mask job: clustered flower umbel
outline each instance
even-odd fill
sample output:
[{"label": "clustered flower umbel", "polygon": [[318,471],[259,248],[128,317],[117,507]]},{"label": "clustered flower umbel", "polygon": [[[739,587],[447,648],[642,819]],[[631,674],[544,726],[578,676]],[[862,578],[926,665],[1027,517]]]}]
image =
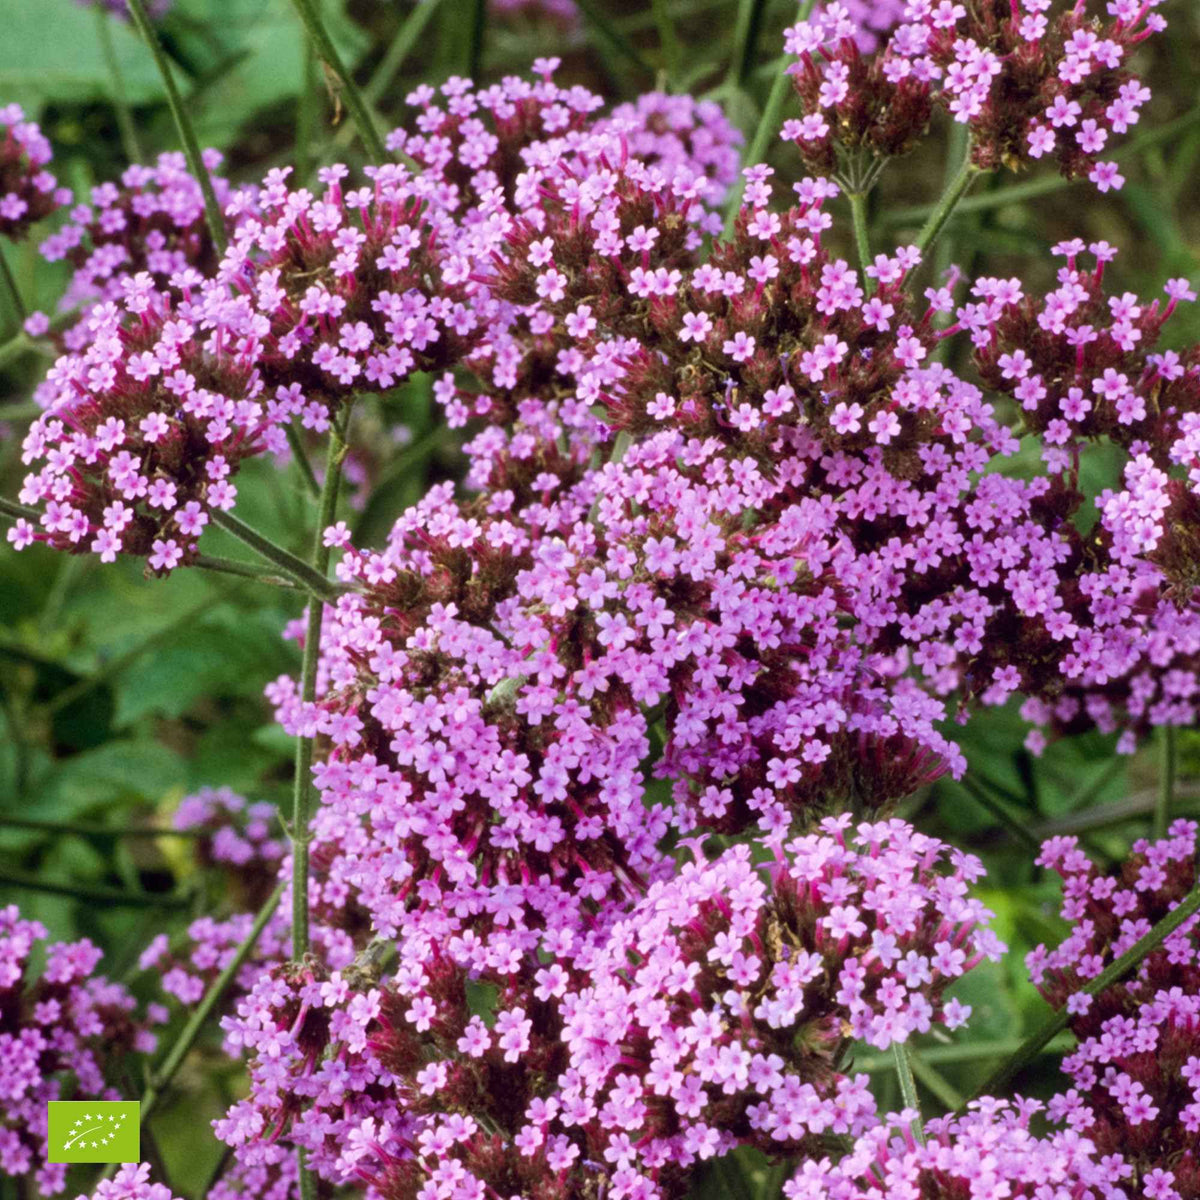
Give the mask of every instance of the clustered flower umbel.
[{"label": "clustered flower umbel", "polygon": [[[516,79],[476,92],[462,79],[444,84],[445,110],[435,106],[433,89],[419,89],[411,99],[423,107],[416,134],[398,130],[388,141],[420,170],[392,163],[366,169],[371,186],[343,191],[344,166],[322,168],[323,195],[287,190],[287,169],[270,172],[261,189],[241,189],[224,202],[232,246],[215,273],[203,272],[211,249],[201,231],[196,196],[171,162],[126,176],[126,190],[98,189],[99,218],[86,213],[47,243],[48,254],[80,254],[76,286],[85,297],[103,283],[106,300],[88,308],[74,352],[57,360],[37,394],[49,413],[33,425],[25,443],[25,462],[46,464],[25,479],[22,500],[43,505],[42,532],[20,523],[11,538],[19,548],[35,539],[112,562],[119,552],[146,557],[151,569],[164,574],[190,558],[213,509],[229,510],[237,494],[231,478],[245,456],[286,447],[281,424],[295,419],[321,433],[354,393],[390,390],[415,370],[441,370],[460,362],[509,317],[471,277],[471,264],[486,252],[507,199],[519,204],[547,163],[610,155],[619,166],[631,136],[646,146],[654,178],[690,180],[698,198],[718,198],[729,179],[732,129],[712,106],[652,101],[590,129],[587,117],[601,102],[582,88],[560,88],[550,80],[551,60],[533,84]],[[151,228],[139,256],[126,244],[131,214]],[[94,249],[83,257],[84,224]]]},{"label": "clustered flower umbel", "polygon": [[[41,243],[40,252],[47,262],[68,261],[74,270],[59,306],[66,310],[78,307],[85,311],[101,301],[124,303],[134,279],[146,272],[158,289],[166,289],[171,278],[193,267],[205,275],[213,273],[218,259],[204,215],[203,197],[199,185],[187,171],[185,158],[181,152],[163,152],[153,165],[129,165],[117,183],[104,183],[91,188],[90,202],[70,207],[69,220]],[[79,320],[61,340],[66,349],[77,352],[86,348],[88,325]],[[220,175],[211,174],[214,190],[222,206],[230,203],[230,187]],[[201,153],[210,174],[219,168],[222,154],[210,148]],[[51,403],[52,391],[43,402]]]},{"label": "clustered flower umbel", "polygon": [[50,145],[37,123],[26,119],[22,108],[15,103],[0,108],[0,236],[15,241],[22,239],[32,225],[71,200],[70,190],[59,187],[54,176],[45,168],[53,156]]},{"label": "clustered flower umbel", "polygon": [[578,1197],[602,1182],[614,1198],[680,1194],[694,1165],[744,1144],[784,1154],[811,1153],[834,1135],[862,1133],[875,1119],[865,1077],[840,1074],[843,1052],[856,1036],[883,1048],[939,1023],[956,1028],[970,1008],[942,997],[947,986],[1001,948],[985,924],[990,914],[966,894],[980,864],[897,821],[861,826],[848,835],[848,816],[827,820],[819,833],[769,844],[769,861],[755,868],[744,844],[708,863],[703,857],[654,884],[615,921],[604,919],[600,880],[576,902],[541,888],[546,927],[520,926],[518,887],[491,930],[438,919],[440,907],[396,938],[400,959],[389,979],[364,969],[280,968],[261,978],[226,1028],[253,1055],[251,1092],[217,1128],[249,1165],[274,1155],[281,1132],[308,1148],[308,1161],[332,1182],[364,1182],[382,1197],[441,1197],[511,1191],[547,1197]]},{"label": "clustered flower umbel", "polygon": [[788,31],[788,50],[801,58],[793,69],[805,116],[785,123],[784,136],[795,142],[809,170],[859,180],[871,165],[907,153],[923,135],[934,111],[941,108],[970,131],[971,160],[979,169],[1014,168],[1049,156],[1068,179],[1085,176],[1103,192],[1124,183],[1115,161],[1100,156],[1111,151],[1111,140],[1135,125],[1151,92],[1125,65],[1131,50],[1167,23],[1154,11],[1162,0],[1109,0],[1104,18],[1092,15],[1085,0],[1072,4],[1043,0],[909,0],[902,22],[879,52],[864,57],[856,40],[859,25],[844,5],[834,4]]},{"label": "clustered flower umbel", "polygon": [[256,910],[271,892],[288,843],[279,822],[279,812],[274,804],[262,801],[251,803],[228,787],[205,788],[181,801],[174,815],[173,825],[177,830],[193,832],[198,835],[192,844],[193,852],[202,869],[216,867],[224,878],[225,890],[234,892],[242,906]]},{"label": "clustered flower umbel", "polygon": [[152,1053],[156,1040],[148,1026],[165,1021],[165,1008],[153,1004],[146,1015],[138,1014],[134,998],[125,987],[94,973],[102,953],[87,939],[45,945],[45,966],[36,978],[29,970],[30,960],[48,934],[39,922],[22,919],[15,905],[0,909],[0,1174],[14,1178],[30,1177],[42,1195],[55,1195],[64,1190],[67,1166],[48,1162],[47,1105],[50,1100],[122,1098],[105,1072],[129,1053]]},{"label": "clustered flower umbel", "polygon": [[1041,946],[1028,956],[1032,980],[1055,1008],[1066,1008],[1078,1045],[1061,1063],[1072,1087],[1050,1103],[1050,1114],[1093,1142],[1101,1153],[1122,1155],[1134,1172],[1129,1185],[1153,1200],[1193,1200],[1200,1195],[1200,1158],[1196,1151],[1200,1129],[1200,917],[1192,916],[1150,953],[1130,977],[1092,996],[1082,989],[1176,907],[1196,886],[1197,823],[1180,818],[1161,841],[1135,841],[1130,858],[1112,873],[1099,873],[1072,837],[1047,841],[1038,862],[1063,876],[1063,917],[1073,925],[1069,936],[1053,951]]},{"label": "clustered flower umbel", "polygon": [[921,1197],[949,1195],[971,1200],[1077,1200],[1083,1197],[1128,1200],[1127,1181],[1132,1171],[1118,1154],[1103,1154],[1092,1142],[1070,1129],[1056,1129],[1040,1136],[1029,1129],[1031,1119],[1046,1106],[1040,1101],[1017,1097],[1010,1101],[984,1097],[970,1102],[967,1112],[926,1121],[923,1142],[914,1137],[911,1111],[890,1115],[858,1138],[850,1151],[836,1164],[827,1158],[806,1160],[783,1188],[784,1200],[917,1200]]},{"label": "clustered flower umbel", "polygon": [[[325,611],[316,702],[304,705],[286,676],[268,690],[287,732],[323,738],[309,895],[317,923],[313,958],[285,967],[281,916],[241,975],[225,1045],[252,1056],[252,1092],[217,1127],[237,1153],[238,1188],[287,1189],[293,1141],[330,1182],[363,1181],[386,1197],[674,1195],[695,1163],[743,1144],[824,1152],[825,1133],[863,1137],[837,1187],[847,1196],[877,1192],[871,1163],[907,1191],[950,1169],[970,1195],[1028,1194],[1039,1163],[1070,1193],[1112,1185],[1130,1170],[1069,1132],[1037,1140],[1024,1128],[1032,1106],[994,1101],[941,1127],[922,1149],[892,1120],[880,1135],[862,1083],[839,1074],[842,1032],[884,1045],[965,1015],[941,990],[994,945],[964,887],[979,869],[966,855],[935,871],[944,848],[896,823],[793,833],[821,807],[883,806],[964,760],[939,723],[1022,692],[1033,720],[1117,728],[1189,720],[1196,686],[1154,629],[1173,605],[1185,632],[1195,604],[1186,546],[1163,515],[1193,494],[1177,476],[1197,469],[1193,361],[1147,354],[1171,308],[1101,297],[1100,268],[1080,271],[1075,249],[1054,293],[1038,302],[1007,281],[979,279],[961,304],[947,287],[912,298],[913,247],[878,256],[862,278],[825,245],[835,184],[817,174],[781,212],[766,167],[751,167],[734,237],[705,250],[733,161],[727,127],[705,106],[653,97],[603,118],[589,92],[555,86],[544,62],[541,82],[418,89],[416,127],[389,140],[416,168],[378,164],[358,191],[329,167],[321,197],[290,189],[283,171],[226,199],[232,247],[218,267],[172,263],[165,282],[115,263],[75,345],[51,372],[22,499],[45,507],[42,531],[20,522],[10,536],[82,551],[142,553],[162,573],[188,560],[211,507],[229,507],[238,458],[281,446],[284,419],[322,431],[356,392],[388,389],[417,367],[432,371],[449,426],[471,425],[467,500],[442,484],[399,520],[382,550],[353,549],[343,524],[325,531],[351,592]],[[882,119],[921,125],[938,102],[972,122],[977,165],[987,166],[989,105],[1027,103],[1026,86],[1078,121],[1104,88],[1128,101],[1108,122],[1132,124],[1143,97],[1118,64],[1157,17],[1116,2],[1104,37],[1075,24],[1079,7],[1038,31],[1044,4],[1015,7],[912,4],[876,75],[896,83]],[[1019,442],[978,387],[935,361],[939,340],[969,335],[985,382],[1018,400],[1047,449],[1043,473],[1018,481],[994,471]],[[249,918],[193,927],[191,949],[147,952],[184,1002],[230,955]],[[1096,530],[1080,531],[1077,456],[1102,437],[1128,456],[1127,497],[1106,495]],[[707,863],[702,838],[753,830],[771,862],[756,870],[744,846]],[[830,62],[861,64],[835,8]],[[937,74],[958,41],[979,72]],[[1117,623],[1130,639],[1114,659],[1097,646]],[[995,48],[1019,35],[993,92]],[[1003,1142],[1003,1167],[979,1164],[983,1146]],[[1063,170],[1092,169],[1062,142]]]}]

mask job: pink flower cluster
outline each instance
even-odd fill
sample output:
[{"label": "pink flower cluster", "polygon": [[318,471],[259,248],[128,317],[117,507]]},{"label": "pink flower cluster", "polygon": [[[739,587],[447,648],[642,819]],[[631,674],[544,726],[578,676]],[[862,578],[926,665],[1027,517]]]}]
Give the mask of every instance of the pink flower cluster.
[{"label": "pink flower cluster", "polygon": [[0,109],[0,236],[16,241],[24,237],[30,226],[70,201],[70,191],[57,185],[55,178],[46,168],[52,157],[50,145],[37,123],[27,120],[19,104],[10,104]]},{"label": "pink flower cluster", "polygon": [[107,297],[88,311],[73,352],[57,360],[37,394],[49,412],[31,427],[23,449],[26,463],[45,463],[23,482],[22,501],[44,506],[43,532],[22,521],[9,535],[19,548],[35,539],[112,562],[119,552],[145,556],[152,570],[165,574],[192,557],[211,510],[231,508],[237,493],[232,477],[242,459],[265,449],[283,452],[285,421],[322,433],[353,393],[390,390],[415,370],[438,370],[460,362],[482,342],[485,353],[502,355],[492,372],[503,387],[510,340],[499,337],[508,315],[471,276],[507,224],[506,197],[518,207],[536,192],[539,175],[608,153],[618,164],[628,153],[626,137],[638,136],[654,159],[651,178],[687,181],[696,197],[719,195],[729,177],[732,129],[711,107],[649,102],[589,133],[586,120],[600,100],[581,88],[560,88],[550,80],[550,61],[536,84],[513,79],[477,93],[462,79],[445,84],[446,110],[435,106],[433,89],[419,89],[411,99],[422,107],[418,133],[395,132],[388,143],[421,169],[388,164],[366,170],[373,185],[343,192],[344,166],[323,168],[324,194],[287,190],[287,170],[271,171],[261,189],[243,189],[225,200],[233,245],[213,273],[195,191],[173,162],[127,174],[125,190],[97,189],[98,217],[87,211],[46,245],[48,255],[78,255],[77,291]]},{"label": "pink flower cluster", "polygon": [[[40,250],[47,262],[67,260],[75,270],[61,301],[61,308],[91,307],[101,300],[122,305],[134,278],[146,272],[159,290],[167,287],[170,280],[193,268],[207,275],[214,271],[218,260],[204,216],[203,198],[198,183],[188,174],[183,154],[164,151],[153,166],[131,165],[123,172],[119,184],[105,183],[92,188],[89,203],[71,207],[68,221],[41,243]],[[65,336],[64,345],[73,352],[86,348],[88,327],[82,320]],[[214,190],[223,206],[230,203],[231,190],[224,178],[213,175]],[[215,172],[223,159],[219,152],[208,148],[201,154],[208,171]],[[42,401],[48,405],[54,392],[47,390]]]},{"label": "pink flower cluster", "polygon": [[1091,1141],[1070,1129],[1057,1129],[1041,1137],[1030,1129],[1031,1118],[1044,1108],[1043,1102],[1017,1097],[1010,1101],[985,1097],[971,1102],[967,1112],[926,1122],[924,1140],[918,1142],[911,1127],[912,1111],[893,1114],[858,1138],[850,1152],[835,1165],[827,1158],[804,1162],[782,1191],[786,1200],[910,1200],[929,1195],[961,1197],[968,1200],[1078,1200],[1082,1197],[1127,1200],[1130,1168],[1118,1154],[1103,1154]]},{"label": "pink flower cluster", "polygon": [[515,885],[503,911],[492,901],[473,918],[464,893],[453,924],[446,909],[416,910],[393,937],[400,959],[384,980],[362,960],[336,971],[310,963],[262,974],[227,1026],[231,1040],[252,1053],[252,1092],[217,1128],[249,1165],[272,1161],[281,1131],[307,1147],[313,1167],[333,1181],[366,1182],[383,1196],[447,1197],[512,1182],[528,1194],[563,1198],[601,1181],[614,1198],[672,1194],[696,1164],[744,1144],[793,1155],[824,1145],[825,1134],[860,1134],[875,1121],[866,1079],[838,1074],[849,1038],[864,1037],[882,1048],[938,1023],[954,1028],[968,1017],[969,1007],[942,997],[947,986],[1002,948],[985,925],[990,914],[966,894],[980,864],[897,821],[860,826],[848,837],[849,817],[826,820],[820,833],[770,844],[768,862],[756,869],[744,844],[707,863],[702,857],[646,889],[615,918],[598,878],[575,899],[542,885],[527,889],[548,922],[542,930],[521,921]]},{"label": "pink flower cluster", "polygon": [[31,1177],[42,1195],[57,1195],[65,1186],[67,1166],[48,1162],[47,1133],[47,1102],[62,1099],[121,1099],[105,1074],[110,1064],[133,1052],[148,1054],[156,1047],[150,1024],[165,1021],[166,1010],[154,1004],[146,1016],[138,1015],[134,998],[124,987],[94,973],[102,953],[88,939],[45,945],[45,966],[35,979],[29,969],[30,960],[47,934],[41,923],[22,919],[14,905],[0,910],[0,1172],[9,1177]]},{"label": "pink flower cluster", "polygon": [[1131,976],[1092,996],[1082,989],[1176,907],[1196,886],[1197,823],[1178,819],[1162,841],[1135,841],[1131,857],[1114,873],[1100,874],[1072,838],[1055,838],[1045,844],[1038,862],[1063,876],[1063,916],[1073,925],[1070,934],[1055,950],[1039,947],[1027,959],[1033,981],[1056,1008],[1065,1006],[1079,1044],[1061,1063],[1073,1086],[1050,1103],[1050,1114],[1093,1142],[1102,1153],[1123,1155],[1134,1171],[1134,1181],[1152,1200],[1191,1200],[1200,1195],[1200,1157],[1195,1150],[1200,1127],[1200,916],[1192,916],[1150,953]]},{"label": "pink flower cluster", "polygon": [[221,868],[230,889],[236,892],[244,907],[256,910],[271,891],[287,846],[276,805],[266,802],[250,803],[227,787],[205,788],[181,801],[174,815],[174,828],[205,834],[193,843],[200,866]]},{"label": "pink flower cluster", "polygon": [[[150,1183],[150,1166],[146,1163],[135,1164],[129,1163],[121,1166],[111,1180],[101,1180],[91,1194],[90,1200],[174,1200],[171,1190],[162,1183]],[[87,1200],[82,1195],[76,1200]]]},{"label": "pink flower cluster", "polygon": [[1146,37],[1165,28],[1165,19],[1152,11],[1162,0],[1115,0],[1107,5],[1107,18],[1090,16],[1085,1],[1069,4],[1055,0],[1014,0],[1010,3],[960,3],[955,0],[915,0],[906,6],[904,18],[880,52],[865,58],[858,46],[859,24],[843,4],[833,4],[788,32],[788,50],[801,58],[793,69],[806,115],[785,125],[785,136],[795,141],[810,170],[836,175],[845,169],[849,156],[862,152],[883,159],[905,154],[923,134],[934,108],[942,108],[971,131],[971,161],[981,169],[1011,168],[1051,155],[1068,179],[1086,175],[1102,192],[1123,184],[1116,162],[1099,157],[1111,148],[1111,139],[1134,125],[1151,92],[1123,66],[1131,50]]}]

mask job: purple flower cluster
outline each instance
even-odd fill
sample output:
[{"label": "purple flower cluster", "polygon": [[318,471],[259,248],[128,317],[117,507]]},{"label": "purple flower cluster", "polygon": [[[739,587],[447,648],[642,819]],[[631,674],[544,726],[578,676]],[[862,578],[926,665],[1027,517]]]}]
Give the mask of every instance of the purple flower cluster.
[{"label": "purple flower cluster", "polygon": [[[150,1167],[148,1163],[130,1164],[122,1165],[111,1180],[102,1180],[91,1194],[90,1200],[174,1200],[171,1190],[163,1184],[150,1182]],[[82,1195],[76,1200],[87,1200]]]},{"label": "purple flower cluster", "polygon": [[1073,925],[1070,934],[1055,950],[1039,947],[1027,959],[1033,981],[1056,1008],[1066,1007],[1078,1045],[1061,1063],[1073,1086],[1050,1103],[1050,1115],[1090,1140],[1102,1153],[1123,1155],[1134,1174],[1134,1181],[1151,1200],[1191,1200],[1200,1195],[1200,1156],[1196,1151],[1200,1122],[1200,916],[1192,916],[1145,958],[1132,976],[1092,995],[1082,989],[1180,903],[1196,885],[1197,823],[1178,819],[1164,840],[1135,842],[1131,856],[1115,873],[1100,874],[1071,837],[1047,841],[1038,862],[1063,876],[1063,916]]},{"label": "purple flower cluster", "polygon": [[[125,988],[94,973],[102,953],[88,939],[37,946],[48,936],[41,923],[22,919],[14,905],[0,910],[0,1172],[9,1177],[30,1177],[43,1195],[56,1195],[64,1189],[67,1167],[47,1161],[47,1102],[56,1099],[121,1099],[105,1075],[110,1064],[133,1052],[148,1054],[156,1047],[150,1024],[165,1021],[166,1009],[153,1004],[145,1017],[137,1013],[135,1000]],[[46,964],[37,978],[29,971],[30,959],[41,949]]]},{"label": "purple flower cluster", "polygon": [[48,256],[77,256],[77,298],[106,297],[89,309],[71,353],[59,359],[38,391],[48,415],[30,427],[24,461],[45,464],[26,478],[21,497],[45,508],[42,533],[23,522],[9,534],[18,548],[35,539],[112,562],[119,552],[144,556],[160,574],[190,560],[212,509],[230,509],[237,494],[231,478],[244,457],[285,447],[282,425],[294,419],[319,434],[354,393],[390,390],[415,370],[444,370],[482,346],[502,387],[512,340],[501,333],[509,315],[471,276],[511,218],[506,211],[536,194],[540,176],[609,155],[620,164],[634,136],[650,155],[649,178],[690,186],[695,204],[718,197],[730,179],[733,130],[712,106],[652,101],[590,129],[587,121],[600,99],[580,88],[561,89],[549,79],[555,63],[546,61],[535,84],[515,79],[476,92],[462,79],[444,84],[445,109],[436,106],[434,89],[420,89],[410,98],[423,109],[416,132],[397,130],[388,143],[420,169],[390,164],[366,169],[372,186],[343,191],[344,166],[322,169],[323,193],[287,190],[287,169],[272,171],[260,189],[244,189],[224,199],[233,245],[214,271],[194,184],[169,160],[153,170],[130,169],[123,189],[97,188],[98,216],[88,210],[46,244]]},{"label": "purple flower cluster", "polygon": [[970,130],[971,160],[979,169],[1015,168],[1051,156],[1068,179],[1086,175],[1102,192],[1122,185],[1116,162],[1099,158],[1111,148],[1111,139],[1134,125],[1151,92],[1124,65],[1131,50],[1148,36],[1165,28],[1165,19],[1153,11],[1162,0],[1112,0],[1104,18],[1090,16],[1085,0],[1070,4],[1056,0],[995,0],[966,4],[951,0],[914,0],[905,6],[904,19],[878,53],[866,58],[859,48],[859,22],[843,4],[833,4],[788,32],[788,50],[801,56],[793,71],[806,115],[787,124],[784,135],[795,142],[811,171],[836,175],[845,170],[851,157],[864,152],[881,160],[905,154],[922,137],[934,109],[943,109]]},{"label": "purple flower cluster", "polygon": [[19,104],[10,104],[0,109],[0,236],[15,241],[24,237],[30,226],[71,201],[70,191],[57,185],[55,178],[46,168],[52,157],[51,146],[35,122],[27,120]]},{"label": "purple flower cluster", "polygon": [[[311,963],[264,972],[226,1026],[231,1039],[251,1053],[252,1090],[217,1128],[249,1165],[272,1161],[280,1131],[307,1147],[313,1167],[334,1181],[367,1183],[384,1196],[448,1197],[513,1181],[527,1194],[564,1198],[603,1180],[613,1198],[677,1193],[694,1165],[744,1144],[791,1155],[812,1152],[834,1135],[863,1133],[876,1119],[865,1077],[838,1073],[846,1048],[857,1036],[883,1048],[940,1023],[952,1029],[967,1019],[970,1007],[942,997],[947,986],[1002,948],[985,925],[990,915],[966,890],[982,871],[977,861],[894,821],[859,826],[850,838],[846,817],[826,820],[820,833],[768,844],[768,861],[755,868],[747,845],[695,862],[643,890],[618,914],[601,899],[613,887],[591,873],[580,896],[558,894],[547,884],[509,885],[472,914],[464,887],[454,910],[416,908],[393,937],[400,959],[385,981],[358,961],[337,971]],[[547,919],[542,930],[520,918],[521,890]]]},{"label": "purple flower cluster", "polygon": [[835,1165],[828,1158],[807,1160],[783,1189],[784,1200],[890,1200],[928,1196],[952,1196],[972,1200],[1078,1200],[1082,1197],[1124,1200],[1130,1195],[1125,1186],[1132,1171],[1118,1154],[1103,1154],[1094,1144],[1071,1129],[1059,1129],[1040,1137],[1029,1128],[1031,1118],[1045,1106],[1039,1101],[1017,1097],[1010,1101],[986,1097],[972,1101],[966,1113],[926,1122],[924,1140],[914,1138],[911,1111],[891,1115],[857,1139],[852,1149]]}]

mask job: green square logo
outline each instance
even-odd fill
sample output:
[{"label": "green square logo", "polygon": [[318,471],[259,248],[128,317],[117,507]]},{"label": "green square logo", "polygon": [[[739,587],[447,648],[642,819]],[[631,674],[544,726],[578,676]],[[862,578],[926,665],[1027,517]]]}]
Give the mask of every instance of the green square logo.
[{"label": "green square logo", "polygon": [[53,1163],[140,1163],[140,1103],[136,1101],[90,1101],[53,1101],[48,1104],[48,1162]]}]

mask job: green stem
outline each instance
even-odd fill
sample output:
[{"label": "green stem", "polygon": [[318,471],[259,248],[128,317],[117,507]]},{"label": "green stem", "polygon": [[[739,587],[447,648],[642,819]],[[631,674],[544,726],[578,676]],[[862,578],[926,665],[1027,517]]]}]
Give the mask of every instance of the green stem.
[{"label": "green stem", "polygon": [[994,816],[1033,852],[1040,853],[1041,843],[1022,820],[1008,810],[1007,806],[991,796],[969,775],[965,775],[959,783],[978,804]]},{"label": "green stem", "polygon": [[[1096,995],[1119,981],[1188,919],[1200,909],[1200,885],[1197,885],[1174,909],[1118,959],[1080,990],[1087,995]],[[976,1095],[997,1095],[1042,1049],[1050,1040],[1067,1028],[1070,1016],[1064,1007],[1056,1012],[1022,1044],[1021,1048],[984,1083]]]},{"label": "green stem", "polygon": [[175,122],[190,171],[200,187],[204,202],[206,220],[215,248],[223,254],[227,244],[224,220],[208,170],[204,163],[194,129],[177,88],[171,68],[147,14],[143,0],[125,0],[133,20],[151,52],[164,83],[168,104]]},{"label": "green stem", "polygon": [[[22,330],[12,338],[0,345],[0,368],[4,368],[11,362],[17,359],[30,350],[44,350],[49,348],[44,346],[39,339],[33,339]],[[51,318],[48,333],[57,333],[72,323],[79,316],[77,308]],[[40,415],[41,411],[40,407],[37,413],[31,415]]]},{"label": "green stem", "polygon": [[[774,79],[760,120],[742,158],[743,167],[757,164],[763,161],[769,144],[778,131],[784,102],[791,89],[792,77],[786,72],[786,66],[790,60],[785,57],[784,68],[779,71]],[[741,204],[745,186],[745,178],[740,173],[726,204],[726,214],[722,237],[728,240],[732,235]],[[805,0],[799,6],[797,21],[805,21],[815,5],[815,0]]]},{"label": "green stem", "polygon": [[1174,726],[1165,724],[1160,731],[1161,742],[1160,770],[1157,796],[1152,827],[1152,837],[1156,840],[1165,837],[1169,825],[1177,768],[1177,732]]},{"label": "green stem", "polygon": [[357,85],[347,70],[322,21],[313,0],[291,0],[305,28],[318,56],[338,82],[347,108],[369,155],[377,164],[386,162],[390,159],[370,111]]},{"label": "green stem", "polygon": [[[1073,182],[1058,175],[1051,175],[1021,183],[995,189],[982,196],[965,198],[957,210],[962,213],[977,212],[1046,195],[1066,188]],[[1172,140],[1200,121],[1200,104],[1174,121],[1150,130],[1118,147],[1111,156],[1118,161],[1131,157],[1151,146]],[[890,225],[910,225],[923,220],[933,211],[934,206],[923,205],[911,207],[890,209],[882,218]]]},{"label": "green stem", "polygon": [[[211,515],[214,524],[240,540],[267,560],[274,563],[298,581],[314,595],[332,602],[347,589],[328,579],[323,570],[319,570],[256,531],[229,512],[214,510]],[[331,434],[331,449],[337,439]]]},{"label": "green stem", "polygon": [[741,86],[749,73],[750,65],[756,46],[766,0],[740,0],[733,36],[734,51],[727,76],[727,82]]},{"label": "green stem", "polygon": [[678,79],[681,61],[681,47],[673,20],[667,8],[666,0],[651,0],[651,7],[657,31],[669,86],[673,87]]},{"label": "green stem", "polygon": [[479,83],[487,15],[487,0],[473,0],[466,46],[465,61],[463,65],[465,76]]},{"label": "green stem", "polygon": [[210,986],[168,1051],[162,1063],[152,1074],[146,1090],[141,1099],[139,1118],[143,1125],[160,1100],[186,1056],[195,1043],[204,1025],[256,945],[263,931],[278,907],[286,886],[280,883],[259,911],[247,936],[237,948],[229,962]]},{"label": "green stem", "polygon": [[[928,1064],[952,1064],[1007,1057],[1018,1051],[1023,1044],[1020,1038],[1007,1038],[948,1045],[937,1045],[925,1047],[919,1056]],[[892,1055],[878,1054],[853,1059],[853,1069],[871,1074],[880,1074],[896,1070]],[[1073,1045],[1073,1040],[1066,1035],[1044,1046],[1042,1053],[1063,1053]]]},{"label": "green stem", "polygon": [[626,59],[644,73],[652,77],[655,73],[653,68],[623,32],[593,0],[575,0],[577,6],[584,18],[585,22],[593,28],[619,57]]},{"label": "green stem", "polygon": [[944,192],[934,207],[914,243],[917,249],[924,255],[937,238],[976,177],[982,172],[974,166],[971,159],[969,143],[961,167],[949,182]]},{"label": "green stem", "polygon": [[168,893],[128,892],[119,889],[47,879],[42,874],[34,874],[7,867],[0,867],[0,886],[19,888],[116,907],[150,907],[168,909],[187,908],[192,900],[189,895],[176,892]]},{"label": "green stem", "polygon": [[363,90],[364,99],[373,106],[381,99],[420,37],[442,0],[422,0],[405,19]]},{"label": "green stem", "polygon": [[[303,184],[309,180],[316,156],[314,152],[316,141],[317,116],[321,93],[321,86],[317,71],[317,59],[311,40],[306,40],[302,62],[301,87],[296,106],[296,177]],[[293,437],[289,423],[287,427],[290,444]]]},{"label": "green stem", "polygon": [[0,515],[7,517],[14,520],[23,518],[36,523],[40,520],[41,515],[38,510],[0,497]]},{"label": "green stem", "polygon": [[[290,833],[292,844],[292,959],[301,963],[310,949],[308,884],[309,870],[309,848],[314,792],[312,773],[314,738],[300,735],[296,746],[292,820]],[[342,467],[348,448],[343,436],[351,415],[348,409],[331,430],[312,554],[312,569],[324,577],[328,570],[332,549],[324,543],[324,530],[334,522]],[[301,675],[301,705],[311,705],[315,699],[324,603],[314,595],[309,602]],[[307,1167],[305,1147],[297,1146],[296,1151],[302,1200],[314,1200],[316,1194],[315,1179]]]},{"label": "green stem", "polygon": [[4,287],[17,318],[19,325],[23,323],[28,314],[20,292],[2,247],[0,247],[0,276],[3,280]]},{"label": "green stem", "polygon": [[906,1047],[898,1042],[894,1042],[892,1047],[895,1064],[905,1108],[916,1113],[912,1123],[913,1132],[917,1142],[924,1146],[926,1140],[921,1116],[920,1104]]},{"label": "green stem", "polygon": [[873,286],[866,272],[872,261],[867,220],[867,194],[862,192],[852,192],[847,195],[851,209],[857,251],[863,275],[864,287],[868,294],[873,290]]},{"label": "green stem", "polygon": [[913,1074],[940,1103],[949,1111],[956,1111],[964,1102],[964,1097],[948,1082],[944,1076],[926,1061],[923,1052],[909,1051],[908,1060]]},{"label": "green stem", "polygon": [[95,0],[94,8],[97,21],[98,37],[112,82],[112,97],[119,133],[126,158],[132,163],[140,163],[145,160],[136,131],[118,58],[113,41],[110,23],[110,15],[104,0]]},{"label": "green stem", "polygon": [[[314,744],[313,738],[300,736],[296,748],[291,838],[293,849],[293,957],[298,963],[309,950],[309,930],[307,884],[308,876],[308,850],[313,794],[311,773]],[[323,577],[327,573],[332,549],[324,543],[323,532],[334,520],[342,465],[347,448],[341,434],[342,426],[335,425],[331,431],[312,555],[312,569]],[[309,706],[315,699],[323,613],[323,604],[314,597],[310,600],[303,653],[301,681],[301,702]]]},{"label": "green stem", "polygon": [[307,490],[313,498],[318,498],[320,494],[320,487],[298,431],[293,423],[289,421],[284,426],[285,432],[290,448],[303,476]]},{"label": "green stem", "polygon": [[265,574],[262,565],[244,562],[219,556],[200,555],[190,564],[197,568],[247,578],[265,585],[295,590],[308,590],[300,582],[288,576]]},{"label": "green stem", "polygon": [[0,828],[10,828],[97,839],[173,837],[190,838],[206,836],[212,831],[198,828],[186,829],[136,827],[132,828],[110,827],[17,816],[0,812]]}]

